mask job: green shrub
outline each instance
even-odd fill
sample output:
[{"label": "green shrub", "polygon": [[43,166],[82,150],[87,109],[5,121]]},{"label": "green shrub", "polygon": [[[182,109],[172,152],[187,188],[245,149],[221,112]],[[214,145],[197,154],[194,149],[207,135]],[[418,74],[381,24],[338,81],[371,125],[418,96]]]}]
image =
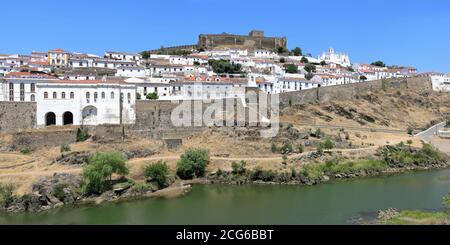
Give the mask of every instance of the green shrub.
[{"label": "green shrub", "polygon": [[77,142],[83,142],[90,138],[90,136],[88,132],[88,129],[83,127],[79,128],[78,127],[77,134]]},{"label": "green shrub", "polygon": [[305,149],[304,145],[302,144],[301,143],[298,147],[298,151],[299,153],[303,153]]},{"label": "green shrub", "polygon": [[70,185],[63,183],[62,183],[55,185],[55,186],[52,191],[53,196],[54,196],[60,200],[61,201],[63,200],[65,196],[64,189],[68,187]]},{"label": "green shrub", "polygon": [[6,184],[0,183],[0,207],[6,208],[13,200],[13,194],[14,186],[10,184]]},{"label": "green shrub", "polygon": [[278,148],[276,144],[277,143],[272,142],[271,147],[271,152],[274,153],[278,153]]},{"label": "green shrub", "polygon": [[241,161],[239,162],[233,161],[232,164],[232,173],[235,175],[241,175],[245,174],[247,170],[246,169],[246,163],[245,161]]},{"label": "green shrub", "polygon": [[210,159],[209,153],[207,150],[199,149],[189,149],[183,154],[182,154],[180,159],[177,164],[177,175],[182,179],[191,179],[195,177],[204,177],[206,168],[209,163]]},{"label": "green shrub", "polygon": [[85,185],[85,190],[86,194],[99,194],[111,187],[110,184],[113,174],[125,175],[129,172],[125,164],[125,159],[121,153],[113,152],[97,153],[89,159],[89,164],[83,168],[83,174]]},{"label": "green shrub", "polygon": [[28,148],[24,148],[20,150],[21,154],[26,155],[30,153],[30,150]]},{"label": "green shrub", "polygon": [[293,152],[293,148],[291,144],[286,144],[282,146],[280,150],[281,153],[284,154],[289,154]]},{"label": "green shrub", "polygon": [[61,153],[66,152],[70,152],[71,150],[70,146],[66,144],[65,144],[60,147],[60,151]]},{"label": "green shrub", "polygon": [[334,148],[334,145],[332,141],[328,138],[327,139],[319,143],[318,149],[319,148],[323,150],[329,150]]},{"label": "green shrub", "polygon": [[146,183],[137,182],[131,187],[130,191],[135,194],[143,194],[153,189],[152,186]]},{"label": "green shrub", "polygon": [[161,160],[157,162],[145,167],[144,170],[144,176],[157,183],[158,187],[166,187],[169,185],[168,182],[168,178],[169,170],[167,164],[163,161]]},{"label": "green shrub", "polygon": [[250,177],[252,181],[262,181],[267,182],[274,181],[276,177],[276,173],[271,170],[267,171],[263,170],[261,166],[258,166],[251,172]]},{"label": "green shrub", "polygon": [[154,92],[155,93],[151,93],[147,94],[146,98],[149,100],[155,100],[159,99],[159,98],[158,94]]},{"label": "green shrub", "polygon": [[450,127],[450,117],[448,117],[446,121],[446,126],[444,127]]}]

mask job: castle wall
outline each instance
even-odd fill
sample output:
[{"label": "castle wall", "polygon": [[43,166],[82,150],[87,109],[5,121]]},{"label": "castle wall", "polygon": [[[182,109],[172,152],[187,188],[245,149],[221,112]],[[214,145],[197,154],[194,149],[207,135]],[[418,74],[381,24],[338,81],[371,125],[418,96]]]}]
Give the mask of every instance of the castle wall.
[{"label": "castle wall", "polygon": [[36,124],[36,102],[0,102],[0,132],[13,132],[25,129],[35,128]]}]

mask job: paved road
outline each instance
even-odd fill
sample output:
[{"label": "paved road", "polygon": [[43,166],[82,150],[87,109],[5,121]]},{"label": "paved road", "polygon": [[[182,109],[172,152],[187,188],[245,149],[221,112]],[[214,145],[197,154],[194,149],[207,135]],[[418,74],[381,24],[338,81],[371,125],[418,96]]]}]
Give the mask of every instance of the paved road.
[{"label": "paved road", "polygon": [[444,152],[450,154],[450,145],[447,140],[441,139],[437,136],[437,132],[443,128],[444,128],[446,122],[442,122],[442,123],[437,124],[426,130],[416,135],[415,136],[415,137],[420,139],[427,143],[431,144],[442,152]]},{"label": "paved road", "polygon": [[414,136],[428,143],[430,143],[435,135],[437,135],[437,132],[445,126],[446,122],[442,122],[442,123],[437,124],[426,130]]}]

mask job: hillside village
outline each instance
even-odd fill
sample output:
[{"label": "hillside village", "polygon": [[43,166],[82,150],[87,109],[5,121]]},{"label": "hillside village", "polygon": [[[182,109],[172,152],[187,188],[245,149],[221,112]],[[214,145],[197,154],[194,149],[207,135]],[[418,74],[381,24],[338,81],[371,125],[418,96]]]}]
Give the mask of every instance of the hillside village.
[{"label": "hillside village", "polygon": [[[316,57],[304,54],[301,48],[287,49],[287,38],[275,38],[265,37],[263,31],[253,31],[247,36],[227,34],[211,35],[200,35],[198,45],[193,45],[132,53],[107,51],[101,56],[58,49],[27,54],[0,55],[0,101],[19,102],[36,102],[37,107],[36,126],[67,125],[134,124],[136,116],[135,105],[138,100],[158,100],[162,101],[185,100],[202,100],[236,98],[243,99],[247,88],[256,88],[268,94],[280,94],[288,92],[306,90],[319,87],[336,86],[392,78],[402,78],[420,76],[432,77],[433,88],[437,90],[449,90],[449,77],[443,74],[433,73],[418,73],[415,67],[387,66],[380,61],[369,64],[352,64],[348,54],[337,52],[332,48]],[[217,45],[221,42],[228,45]]]},{"label": "hillside village", "polygon": [[[369,64],[352,64],[349,54],[336,52],[332,47],[316,57],[304,54],[299,47],[288,50],[286,37],[265,37],[263,31],[251,31],[249,35],[217,34],[200,34],[198,44],[164,48],[136,53],[106,51],[102,56],[72,52],[60,49],[43,52],[33,52],[29,55],[0,55],[0,179],[10,196],[17,195],[2,207],[9,212],[39,212],[67,205],[123,200],[164,195],[182,195],[195,183],[243,184],[248,183],[315,185],[335,179],[356,178],[410,170],[448,167],[448,158],[432,146],[445,153],[450,153],[448,141],[450,125],[450,94],[441,91],[450,91],[448,75],[428,72],[419,73],[415,67],[389,66],[378,60]],[[270,138],[262,137],[262,125],[249,126],[250,114],[240,128],[234,109],[249,103],[247,95],[249,91],[259,91],[263,95],[279,95],[279,121],[277,134]],[[174,126],[171,115],[180,102],[202,102],[202,106],[211,104],[215,101],[233,101],[230,118],[223,119],[232,122],[231,126],[206,125],[182,127]],[[111,156],[119,159],[125,170],[108,174],[96,190],[83,189],[95,182],[86,175],[90,170],[102,171],[106,168],[92,169],[94,158],[106,157],[108,161],[99,160],[101,164],[110,164]],[[184,175],[183,161],[189,154],[203,159],[190,161],[195,165],[197,161],[205,163],[199,173]],[[155,186],[154,178],[146,173],[147,166],[163,166],[165,183]],[[217,114],[228,114],[228,107],[220,107]],[[200,117],[209,109],[201,106]],[[194,109],[193,122],[198,119]]]}]

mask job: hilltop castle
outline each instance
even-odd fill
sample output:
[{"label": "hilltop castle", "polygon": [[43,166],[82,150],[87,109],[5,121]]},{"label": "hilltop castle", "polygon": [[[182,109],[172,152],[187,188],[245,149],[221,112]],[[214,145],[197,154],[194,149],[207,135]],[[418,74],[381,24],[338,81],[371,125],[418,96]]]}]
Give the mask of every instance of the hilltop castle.
[{"label": "hilltop castle", "polygon": [[199,34],[198,46],[205,49],[228,48],[238,48],[255,50],[258,49],[275,50],[279,47],[287,48],[287,37],[265,37],[264,31],[257,30],[253,30],[247,35],[238,35],[225,33],[219,34]]}]

